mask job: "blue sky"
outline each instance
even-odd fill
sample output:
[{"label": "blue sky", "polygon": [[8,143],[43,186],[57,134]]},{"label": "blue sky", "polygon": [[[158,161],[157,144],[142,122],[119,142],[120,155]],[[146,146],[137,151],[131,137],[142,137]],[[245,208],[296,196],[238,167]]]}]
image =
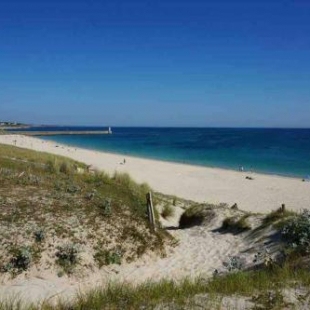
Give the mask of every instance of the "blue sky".
[{"label": "blue sky", "polygon": [[0,119],[43,124],[134,126],[173,126],[310,127],[310,0],[292,1],[221,1],[174,0],[148,1],[56,0],[52,1],[36,0],[1,0],[0,8]]}]

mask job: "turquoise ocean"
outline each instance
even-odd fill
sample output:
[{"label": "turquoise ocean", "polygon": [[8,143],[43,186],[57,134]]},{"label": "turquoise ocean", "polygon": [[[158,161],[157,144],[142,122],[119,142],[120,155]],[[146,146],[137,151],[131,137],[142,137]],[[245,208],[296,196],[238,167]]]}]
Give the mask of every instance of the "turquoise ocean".
[{"label": "turquoise ocean", "polygon": [[[44,136],[43,139],[49,140],[73,146],[102,151],[146,158],[189,164],[238,170],[241,165],[246,170],[264,173],[307,178],[310,174],[310,129],[265,129],[243,128],[136,128],[114,127],[112,135],[86,135]],[[106,130],[106,127],[37,127],[29,130]]]}]

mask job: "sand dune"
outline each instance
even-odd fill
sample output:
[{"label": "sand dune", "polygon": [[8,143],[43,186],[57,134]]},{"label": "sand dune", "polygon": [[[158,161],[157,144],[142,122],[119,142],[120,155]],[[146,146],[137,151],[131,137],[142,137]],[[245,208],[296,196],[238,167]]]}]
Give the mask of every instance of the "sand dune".
[{"label": "sand dune", "polygon": [[[105,153],[71,147],[30,137],[10,135],[0,135],[0,143],[66,156],[112,173],[116,171],[129,173],[136,181],[149,183],[154,190],[196,201],[214,203],[224,202],[230,204],[237,203],[240,209],[256,212],[262,212],[274,210],[284,203],[291,209],[298,210],[302,208],[310,207],[309,183],[297,179],[257,174],[251,174],[252,180],[245,179],[248,173],[163,162],[126,156],[126,164],[122,163],[125,156]],[[187,276],[196,276],[200,275],[208,277],[217,269],[223,269],[223,263],[229,256],[240,255],[245,255],[250,263],[253,258],[253,248],[260,246],[255,239],[248,240],[244,235],[224,234],[216,230],[221,226],[223,220],[232,209],[224,208],[222,213],[218,213],[216,220],[201,226],[180,230],[169,231],[178,241],[178,245],[170,250],[166,258],[146,256],[140,260],[130,264],[114,265],[103,268],[98,272],[90,274],[82,279],[64,277],[60,278],[50,272],[30,273],[26,277],[18,277],[14,279],[3,279],[0,288],[0,299],[15,294],[29,301],[36,301],[62,296],[66,298],[73,297],[78,290],[83,291],[108,282],[110,280],[134,282],[141,282],[148,279],[155,280],[166,278],[178,279]],[[163,223],[164,227],[177,226],[178,218],[183,211],[181,208],[175,207],[175,217]]]}]

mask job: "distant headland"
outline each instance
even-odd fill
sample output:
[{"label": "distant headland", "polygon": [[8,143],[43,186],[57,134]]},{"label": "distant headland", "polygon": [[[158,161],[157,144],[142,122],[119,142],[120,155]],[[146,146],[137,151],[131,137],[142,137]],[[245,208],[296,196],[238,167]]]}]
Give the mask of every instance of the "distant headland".
[{"label": "distant headland", "polygon": [[[14,122],[6,122],[0,121],[0,130],[4,131],[9,129],[10,133],[26,135],[31,136],[44,136],[67,135],[90,135],[97,134],[95,135],[106,134],[112,134],[111,126],[106,130],[74,130],[66,128],[64,130],[61,126],[59,130],[49,130],[49,128],[55,128],[55,126],[38,125],[34,126],[34,125],[25,124]],[[37,130],[25,130],[23,129],[30,129],[32,128]],[[42,128],[42,130],[38,130],[38,128]],[[17,130],[20,129],[21,131]]]},{"label": "distant headland", "polygon": [[16,122],[6,121],[0,121],[0,129],[4,129],[2,130],[9,129],[20,129],[18,128],[22,129],[29,128],[32,126],[30,125]]}]

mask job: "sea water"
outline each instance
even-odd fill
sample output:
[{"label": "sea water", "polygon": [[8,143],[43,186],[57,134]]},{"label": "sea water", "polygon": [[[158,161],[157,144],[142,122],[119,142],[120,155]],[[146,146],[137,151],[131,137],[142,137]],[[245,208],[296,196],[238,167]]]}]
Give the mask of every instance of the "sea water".
[{"label": "sea water", "polygon": [[[243,170],[306,178],[310,173],[310,129],[252,129],[246,128],[128,128],[114,127],[112,135],[82,135],[46,136],[42,138],[73,146],[102,151],[146,158],[204,166],[225,168],[237,170],[243,166]],[[107,127],[38,127],[30,130],[107,130]]]}]

